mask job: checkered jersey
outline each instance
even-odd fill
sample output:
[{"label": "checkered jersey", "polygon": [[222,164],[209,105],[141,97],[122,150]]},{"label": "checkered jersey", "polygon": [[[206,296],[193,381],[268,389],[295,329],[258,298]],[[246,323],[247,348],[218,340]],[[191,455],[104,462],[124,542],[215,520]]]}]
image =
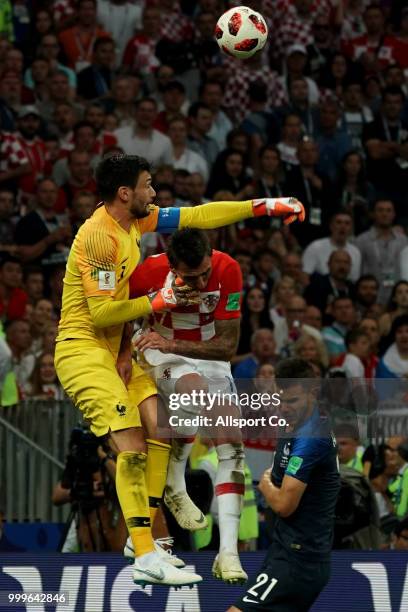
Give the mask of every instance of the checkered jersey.
[{"label": "checkered jersey", "polygon": [[182,13],[180,7],[176,6],[174,11],[169,14],[162,14],[161,19],[160,38],[164,38],[173,42],[180,42],[192,39],[194,30],[193,31],[193,26],[189,18]]},{"label": "checkered jersey", "polygon": [[[215,320],[235,319],[240,317],[240,301],[242,289],[242,276],[238,263],[227,254],[217,251],[213,251],[212,258],[212,271],[205,290],[200,292],[201,300],[199,304],[187,307],[178,307],[162,312],[152,313],[149,318],[149,325],[165,338],[179,340],[202,341],[209,340],[215,336]],[[171,286],[175,276],[170,270],[169,263],[166,254],[160,254],[146,259],[133,273],[129,282],[129,290],[131,298],[139,297],[157,291],[163,287]]]},{"label": "checkered jersey", "polygon": [[277,86],[277,73],[266,66],[256,70],[252,70],[242,64],[234,67],[235,71],[231,73],[227,83],[224,101],[224,106],[232,110],[234,116],[234,120],[238,123],[242,121],[249,111],[249,102],[248,89],[250,84],[257,81],[264,82],[268,96],[267,106],[276,106],[281,99],[281,93]]},{"label": "checkered jersey", "polygon": [[17,168],[22,165],[29,163],[29,159],[17,136],[11,133],[5,132],[0,132],[0,172],[6,172]]},{"label": "checkered jersey", "polygon": [[160,66],[160,62],[155,54],[155,50],[157,42],[156,38],[150,38],[143,34],[139,34],[130,39],[125,50],[123,60],[123,64],[130,67],[134,71],[143,74],[151,74]]}]

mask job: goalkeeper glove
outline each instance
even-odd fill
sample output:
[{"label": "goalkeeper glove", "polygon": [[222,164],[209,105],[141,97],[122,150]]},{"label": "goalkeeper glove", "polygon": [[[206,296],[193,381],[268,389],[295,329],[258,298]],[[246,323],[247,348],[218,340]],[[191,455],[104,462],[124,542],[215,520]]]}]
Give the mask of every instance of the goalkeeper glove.
[{"label": "goalkeeper glove", "polygon": [[273,217],[283,217],[283,221],[286,226],[296,220],[303,222],[305,219],[305,210],[303,204],[293,197],[285,197],[283,198],[276,198],[254,199],[253,202],[253,212],[255,217],[267,215]]},{"label": "goalkeeper glove", "polygon": [[156,312],[175,308],[177,306],[188,306],[198,304],[200,300],[198,292],[187,285],[180,278],[176,278],[173,282],[171,287],[165,287],[156,292],[148,295],[151,304],[152,310]]}]

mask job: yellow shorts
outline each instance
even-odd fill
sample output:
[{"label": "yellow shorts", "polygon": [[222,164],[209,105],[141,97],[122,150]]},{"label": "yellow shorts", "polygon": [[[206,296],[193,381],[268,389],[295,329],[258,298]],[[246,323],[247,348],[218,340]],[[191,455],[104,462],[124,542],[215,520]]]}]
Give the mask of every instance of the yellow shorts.
[{"label": "yellow shorts", "polygon": [[96,436],[103,436],[111,430],[115,431],[132,427],[141,427],[141,421],[138,407],[143,400],[157,393],[156,385],[150,377],[134,362],[131,380],[127,389],[118,374],[114,357],[107,347],[103,347],[100,343],[84,339],[74,339],[57,342],[55,354],[55,365],[58,377],[65,391],[90,424],[91,429]]}]

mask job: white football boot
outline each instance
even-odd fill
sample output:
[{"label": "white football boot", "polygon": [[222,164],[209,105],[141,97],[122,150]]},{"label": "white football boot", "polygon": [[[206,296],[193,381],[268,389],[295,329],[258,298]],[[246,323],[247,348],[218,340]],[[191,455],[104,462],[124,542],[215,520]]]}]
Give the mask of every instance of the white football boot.
[{"label": "white football boot", "polygon": [[[172,547],[174,539],[170,537],[166,537],[164,538],[159,538],[154,541],[155,550],[162,559],[174,567],[181,568],[185,567],[184,561],[177,557],[177,555],[172,552]],[[130,537],[128,537],[124,549],[124,555],[129,563],[133,563],[135,559],[133,543]],[[167,544],[168,548],[165,548]]]},{"label": "white football boot", "polygon": [[144,587],[149,584],[178,587],[187,586],[191,587],[203,581],[201,576],[192,572],[177,568],[163,561],[162,557],[157,553],[144,555],[140,558],[136,558],[133,565],[133,582]]},{"label": "white football boot", "polygon": [[169,510],[177,521],[178,525],[184,529],[191,531],[196,531],[207,527],[208,523],[206,517],[202,512],[192,501],[186,492],[182,492],[171,494],[166,487],[164,494],[164,501]]},{"label": "white football boot", "polygon": [[243,569],[238,554],[233,553],[226,551],[219,552],[215,558],[212,568],[212,572],[214,577],[230,584],[243,584],[247,581],[248,577],[245,571]]}]

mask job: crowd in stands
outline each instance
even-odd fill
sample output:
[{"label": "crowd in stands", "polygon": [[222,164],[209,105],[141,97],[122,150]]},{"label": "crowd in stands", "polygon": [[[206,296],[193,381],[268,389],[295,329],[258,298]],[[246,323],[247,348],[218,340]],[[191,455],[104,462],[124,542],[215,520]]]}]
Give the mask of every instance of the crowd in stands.
[{"label": "crowd in stands", "polygon": [[[339,374],[347,378],[404,380],[408,375],[408,5],[401,0],[370,3],[366,0],[245,0],[267,18],[270,34],[266,49],[244,62],[222,54],[213,36],[215,23],[224,10],[241,2],[211,0],[1,0],[0,7],[0,375],[3,406],[24,398],[61,398],[63,394],[55,373],[53,357],[67,253],[79,227],[92,213],[98,200],[93,172],[102,157],[119,153],[143,155],[152,164],[158,206],[194,206],[210,201],[229,201],[293,195],[305,204],[307,221],[284,227],[278,219],[258,218],[210,232],[211,244],[239,261],[244,280],[241,339],[233,365],[235,378],[273,377],[273,367],[280,358],[297,355],[312,363],[320,377]],[[370,475],[383,514],[393,511],[401,518],[408,512],[408,467],[405,440],[375,449]],[[343,435],[341,462],[362,470],[357,433]],[[142,240],[142,257],[164,251],[167,236],[148,234]],[[396,534],[407,543],[407,525]]]}]

